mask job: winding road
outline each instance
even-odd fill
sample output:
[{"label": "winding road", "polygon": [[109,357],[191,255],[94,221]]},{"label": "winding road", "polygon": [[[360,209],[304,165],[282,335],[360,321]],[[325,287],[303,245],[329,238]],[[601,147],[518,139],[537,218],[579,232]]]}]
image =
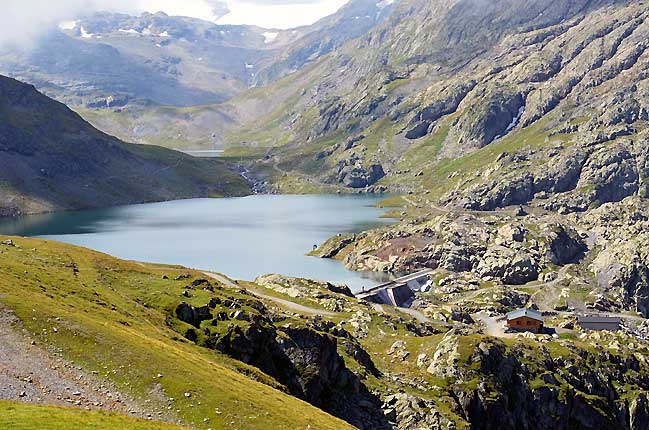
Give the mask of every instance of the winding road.
[{"label": "winding road", "polygon": [[271,301],[283,307],[296,312],[310,315],[331,316],[337,315],[336,313],[302,305],[291,301],[270,295],[264,293],[258,289],[254,289],[236,284],[224,276],[216,273],[208,272],[202,272],[207,276],[218,281],[220,283],[234,289],[240,290],[244,290],[255,296]]}]

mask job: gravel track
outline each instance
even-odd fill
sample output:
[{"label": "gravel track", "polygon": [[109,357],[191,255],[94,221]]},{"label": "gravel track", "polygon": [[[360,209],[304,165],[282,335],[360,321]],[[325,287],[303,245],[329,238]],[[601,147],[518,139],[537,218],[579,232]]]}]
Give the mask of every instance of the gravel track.
[{"label": "gravel track", "polygon": [[23,328],[20,320],[8,309],[0,304],[0,400],[16,401],[39,404],[79,407],[88,410],[101,410],[119,413],[141,418],[160,419],[164,417],[166,421],[178,422],[176,419],[169,419],[167,411],[148,411],[128,396],[118,392],[110,383],[100,381],[97,375],[84,373],[80,367],[62,358],[60,353],[45,349]]}]

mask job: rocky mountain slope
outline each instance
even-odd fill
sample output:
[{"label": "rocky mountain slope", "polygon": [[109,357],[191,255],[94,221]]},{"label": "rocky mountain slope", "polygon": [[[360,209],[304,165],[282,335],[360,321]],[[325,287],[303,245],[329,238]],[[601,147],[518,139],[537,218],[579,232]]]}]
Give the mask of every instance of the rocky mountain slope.
[{"label": "rocky mountain slope", "polygon": [[[325,245],[320,255],[339,258],[350,268],[401,272],[429,266],[442,280],[450,273],[449,289],[466,287],[462,282],[543,287],[538,299],[547,311],[566,309],[635,312],[647,317],[646,239],[636,233],[644,229],[647,211],[647,130],[649,96],[647,90],[649,10],[644,2],[614,1],[492,1],[462,0],[447,2],[401,1],[387,21],[284,80],[237,99],[244,106],[272,106],[262,118],[254,117],[231,137],[232,153],[255,154],[263,159],[253,166],[270,191],[321,190],[396,191],[410,196],[392,201],[403,207],[401,224],[350,238],[338,238]],[[573,264],[578,268],[564,276]]]},{"label": "rocky mountain slope", "polygon": [[[36,341],[54,348],[66,358],[149,406],[152,414],[198,428],[258,428],[463,429],[613,429],[646,430],[649,419],[649,322],[649,208],[646,185],[647,169],[647,3],[618,0],[464,0],[442,1],[402,0],[382,23],[267,86],[246,91],[225,105],[182,110],[187,125],[196,118],[209,125],[209,114],[226,109],[231,124],[222,130],[236,159],[249,161],[253,173],[269,191],[399,191],[385,202],[400,223],[355,235],[334,237],[313,254],[338,259],[351,269],[400,272],[432,268],[432,282],[417,293],[411,309],[403,310],[357,300],[344,288],[322,282],[268,275],[249,282],[184,269],[121,261],[82,249],[42,241],[14,238],[0,246],[0,299]],[[539,308],[554,335],[512,334],[503,329],[505,313],[524,306]],[[617,316],[623,320],[622,330],[613,333],[584,331],[576,322],[578,312]],[[164,111],[172,120],[179,110]]]},{"label": "rocky mountain slope", "polygon": [[320,20],[313,25],[296,29],[295,31],[302,32],[303,36],[288,44],[277,54],[271,58],[263,60],[258,68],[259,72],[255,76],[254,82],[256,87],[261,87],[289,74],[299,70],[338,48],[346,42],[362,35],[387,19],[394,8],[395,0],[352,0],[334,14]]},{"label": "rocky mountain slope", "polygon": [[223,130],[228,129],[238,117],[228,106],[221,104],[251,87],[274,81],[314,61],[383,21],[394,7],[391,1],[354,0],[334,14],[312,25],[288,30],[266,29],[250,26],[219,25],[197,19],[145,13],[140,16],[102,12],[64,23],[28,48],[0,48],[0,73],[34,84],[40,91],[72,107],[102,130],[128,141],[158,144],[173,148],[188,147],[192,148],[211,147],[222,143]]},{"label": "rocky mountain slope", "polygon": [[[34,45],[23,48],[5,48],[0,56],[0,72],[34,84],[49,95],[69,105],[109,109],[122,108],[127,105],[150,104],[176,106],[189,106],[221,102],[230,98],[248,87],[254,76],[254,65],[273,52],[272,43],[267,43],[266,35],[270,34],[263,29],[247,26],[221,26],[195,19],[147,13],[137,16],[104,12],[61,24],[59,29],[43,36]],[[288,33],[274,42],[279,46],[298,36]]]},{"label": "rocky mountain slope", "polygon": [[[316,253],[329,258],[338,258],[351,269],[402,272],[433,268],[434,283],[417,297],[415,308],[438,320],[446,315],[438,309],[456,306],[492,324],[517,307],[533,305],[560,319],[580,313],[611,314],[646,323],[648,282],[647,195],[647,38],[649,10],[644,2],[614,1],[551,2],[487,1],[448,2],[403,1],[386,22],[301,71],[263,90],[240,97],[247,106],[273,106],[230,137],[234,153],[255,154],[263,159],[254,165],[271,190],[359,190],[363,192],[391,190],[408,195],[389,200],[402,223],[358,235],[333,238]],[[587,411],[583,421],[548,422],[544,418],[562,416],[554,400],[533,388],[533,396],[509,389],[522,381],[533,387],[528,375],[511,377],[520,357],[507,356],[508,346],[472,345],[507,362],[493,367],[474,355],[474,369],[492,369],[498,376],[472,384],[468,397],[453,392],[465,416],[479,417],[470,428],[498,428],[490,419],[518,428],[624,428],[640,424],[627,413],[609,409],[603,421],[588,421],[597,415]],[[436,374],[442,378],[468,377],[457,367],[462,343],[450,336],[449,346],[436,354],[445,369]],[[507,408],[512,398],[529,398],[525,414]],[[570,411],[581,409],[579,395],[570,399]],[[593,374],[604,375],[613,368],[603,363]],[[569,321],[560,321],[559,328],[575,326]],[[581,373],[578,380],[588,380],[592,377]]]},{"label": "rocky mountain slope", "polygon": [[[534,147],[546,139],[571,143],[576,137],[582,140],[581,146],[642,131],[647,109],[642,104],[645,61],[646,6],[640,2],[610,1],[549,2],[493,1],[418,2],[413,0],[400,3],[387,21],[282,82],[240,99],[244,107],[273,106],[260,117],[256,115],[229,139],[233,145],[241,144],[262,153],[270,150],[281,170],[315,174],[321,182],[363,188],[382,179],[381,169],[388,178],[379,183],[413,189],[425,180],[438,180],[432,168],[445,160],[457,159],[483,147],[506,140],[512,144],[537,138]],[[555,186],[538,177],[536,187],[562,192],[573,185],[574,175]],[[528,199],[520,198],[502,202],[486,202],[481,205],[488,209],[503,204],[519,203]],[[548,158],[544,150],[533,158],[535,165]],[[363,180],[349,180],[349,169]],[[638,186],[623,187],[629,195]],[[493,193],[505,192],[487,184]]]},{"label": "rocky mountain slope", "polygon": [[[14,318],[12,326],[0,326],[1,331],[30,345],[21,355],[52,356],[63,374],[65,369],[85,384],[99,383],[101,394],[109,387],[116,408],[128,401],[143,405],[134,412],[148,414],[153,419],[201,429],[257,428],[370,429],[495,429],[507,425],[514,428],[543,429],[645,429],[649,411],[646,394],[649,385],[647,324],[627,319],[628,333],[586,333],[576,328],[564,329],[559,336],[485,336],[484,327],[463,307],[431,301],[417,319],[399,310],[372,306],[350,296],[349,291],[326,283],[267,275],[252,282],[232,281],[221,275],[206,274],[182,268],[122,261],[85,249],[41,240],[3,237],[0,246],[0,290],[4,316]],[[8,375],[9,385],[24,385],[29,395],[22,396],[0,389],[0,399],[25,402],[38,402],[31,394],[42,386],[37,374],[28,379],[19,373]],[[570,315],[548,317],[548,324],[572,327]],[[13,403],[8,419],[38,408]],[[501,303],[486,290],[483,307],[496,309]],[[60,420],[84,413],[61,408],[53,417]],[[11,359],[11,343],[1,343],[0,352]],[[100,401],[87,407],[104,410],[108,404]],[[139,422],[124,423],[124,428],[141,428]],[[86,414],[90,423],[98,416]],[[103,418],[118,421],[118,415]]]},{"label": "rocky mountain slope", "polygon": [[0,78],[0,214],[5,216],[68,209],[74,209],[180,198],[225,195],[240,195],[249,191],[246,182],[218,160],[197,159],[172,151],[157,147],[146,147],[126,144],[95,129],[65,106],[37,92],[34,87],[6,77]]}]

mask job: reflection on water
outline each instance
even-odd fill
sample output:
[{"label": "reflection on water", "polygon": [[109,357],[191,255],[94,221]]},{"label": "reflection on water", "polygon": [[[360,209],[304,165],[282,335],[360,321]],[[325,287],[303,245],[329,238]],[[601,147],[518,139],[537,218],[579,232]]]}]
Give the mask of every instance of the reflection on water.
[{"label": "reflection on water", "polygon": [[127,259],[182,265],[195,268],[218,271],[239,279],[252,279],[260,275],[274,273],[325,280],[335,283],[344,283],[357,290],[388,280],[387,274],[349,272],[339,262],[305,256],[314,244],[320,244],[335,234],[357,232],[383,225],[391,221],[379,218],[383,211],[373,206],[381,197],[362,195],[312,195],[307,196],[255,196],[227,199],[198,199],[139,205],[97,210],[38,215],[0,222],[0,233],[23,236],[37,236],[87,247]]}]

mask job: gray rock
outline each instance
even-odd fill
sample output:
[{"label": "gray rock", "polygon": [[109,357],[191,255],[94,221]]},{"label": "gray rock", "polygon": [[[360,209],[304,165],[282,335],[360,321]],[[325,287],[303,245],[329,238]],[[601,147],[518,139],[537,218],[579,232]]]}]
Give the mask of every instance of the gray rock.
[{"label": "gray rock", "polygon": [[184,302],[176,307],[175,313],[178,319],[182,321],[192,325],[197,328],[199,328],[202,321],[212,319],[212,315],[208,306],[198,307],[194,307]]},{"label": "gray rock", "polygon": [[478,265],[477,268],[477,274],[482,277],[495,277],[500,279],[507,284],[517,285],[521,285],[538,279],[539,273],[539,266],[537,261],[533,259],[529,253],[525,251],[515,251],[511,249],[500,246],[495,246],[489,248]]},{"label": "gray rock", "polygon": [[342,183],[345,186],[351,188],[364,188],[374,184],[386,175],[380,164],[371,164],[370,166],[366,167],[355,165],[346,166],[341,169],[338,176],[338,182]]}]

